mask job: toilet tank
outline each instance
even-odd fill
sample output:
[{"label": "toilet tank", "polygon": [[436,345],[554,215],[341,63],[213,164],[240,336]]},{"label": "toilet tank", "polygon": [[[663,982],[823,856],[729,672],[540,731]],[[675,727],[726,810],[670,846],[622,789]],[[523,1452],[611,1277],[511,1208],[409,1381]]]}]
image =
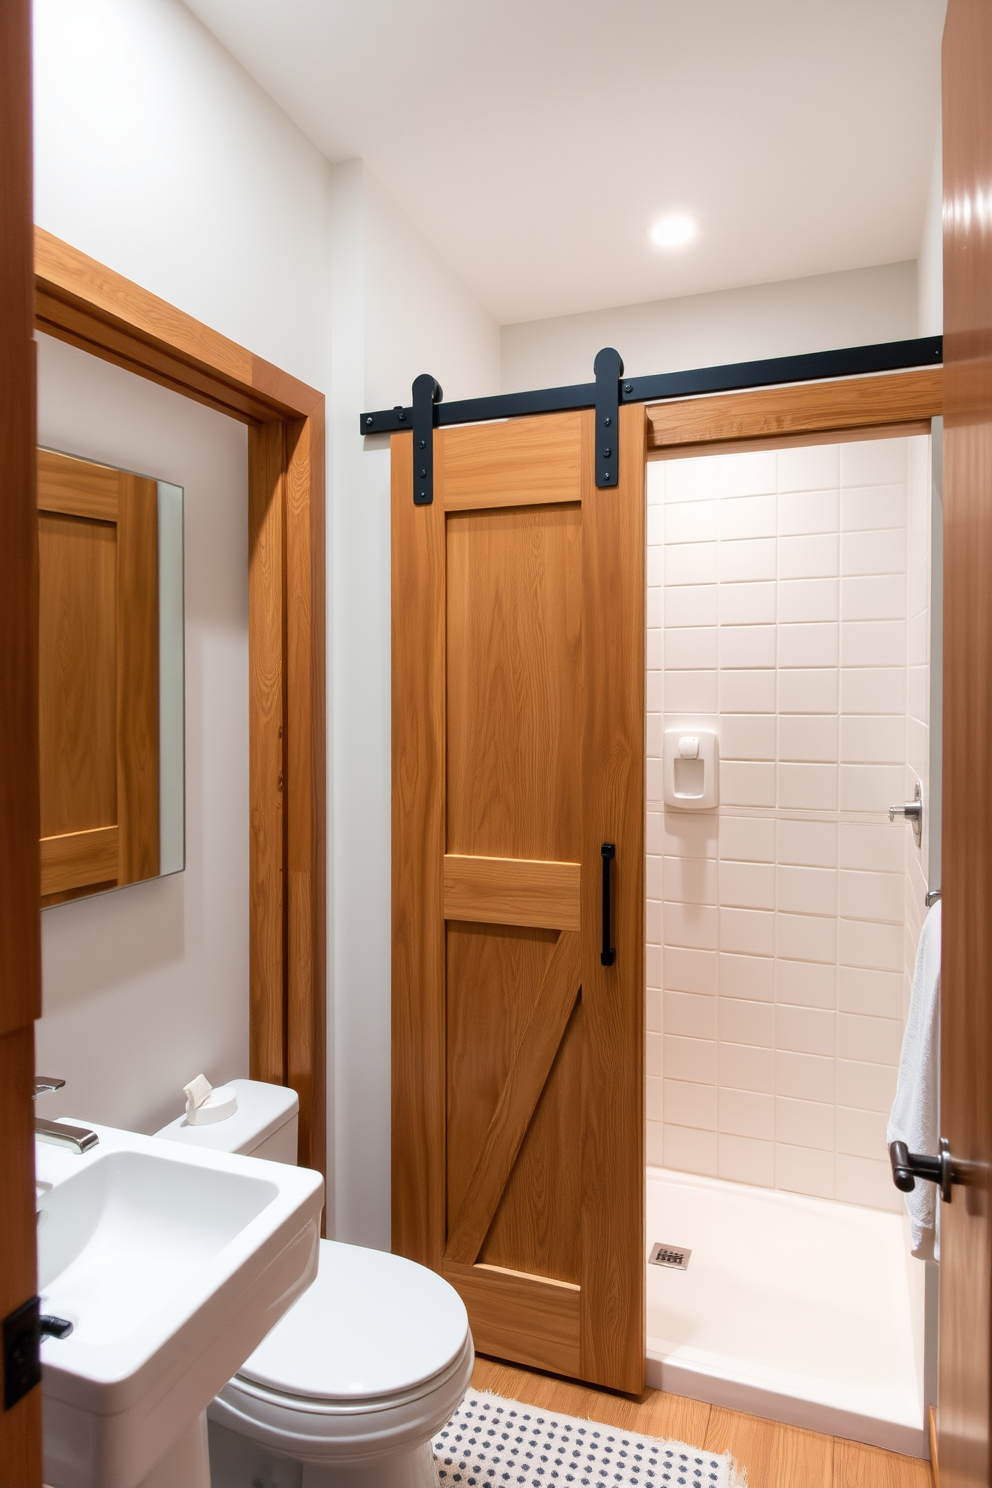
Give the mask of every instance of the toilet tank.
[{"label": "toilet tank", "polygon": [[226,1119],[207,1125],[188,1125],[183,1114],[156,1133],[157,1137],[191,1145],[297,1165],[297,1151],[299,1100],[295,1091],[286,1087],[245,1079],[234,1079],[225,1085],[237,1092],[237,1110]]}]

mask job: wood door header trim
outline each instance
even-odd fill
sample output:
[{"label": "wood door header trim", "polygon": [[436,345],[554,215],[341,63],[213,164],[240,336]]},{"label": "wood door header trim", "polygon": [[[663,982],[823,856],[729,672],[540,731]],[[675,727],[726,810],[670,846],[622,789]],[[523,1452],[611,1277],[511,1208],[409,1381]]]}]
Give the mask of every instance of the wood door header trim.
[{"label": "wood door header trim", "polygon": [[267,422],[288,418],[308,418],[323,401],[324,395],[36,225],[35,238],[36,321],[41,330],[247,422]]},{"label": "wood door header trim", "polygon": [[722,395],[708,395],[646,406],[649,458],[660,451],[688,445],[726,444],[748,440],[838,432],[921,422],[941,414],[943,406],[942,367],[926,368],[817,383],[787,384]]}]

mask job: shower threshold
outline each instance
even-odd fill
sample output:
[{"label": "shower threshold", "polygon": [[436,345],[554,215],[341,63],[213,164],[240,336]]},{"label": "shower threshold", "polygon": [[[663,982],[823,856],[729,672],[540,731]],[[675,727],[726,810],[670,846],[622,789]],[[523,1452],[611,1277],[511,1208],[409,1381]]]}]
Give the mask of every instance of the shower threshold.
[{"label": "shower threshold", "polygon": [[692,1251],[687,1269],[647,1264],[647,1383],[655,1388],[914,1456],[928,1457],[923,1404],[924,1264],[910,1257],[903,1218],[898,1214],[657,1168],[647,1168],[647,1241]]}]

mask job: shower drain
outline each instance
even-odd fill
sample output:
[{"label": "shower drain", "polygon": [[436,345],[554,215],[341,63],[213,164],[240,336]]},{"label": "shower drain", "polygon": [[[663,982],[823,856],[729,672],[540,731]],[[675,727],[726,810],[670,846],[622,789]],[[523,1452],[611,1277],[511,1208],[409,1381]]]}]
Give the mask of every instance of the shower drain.
[{"label": "shower drain", "polygon": [[653,1245],[649,1259],[649,1263],[676,1269],[687,1270],[689,1260],[691,1253],[690,1249],[657,1242]]}]

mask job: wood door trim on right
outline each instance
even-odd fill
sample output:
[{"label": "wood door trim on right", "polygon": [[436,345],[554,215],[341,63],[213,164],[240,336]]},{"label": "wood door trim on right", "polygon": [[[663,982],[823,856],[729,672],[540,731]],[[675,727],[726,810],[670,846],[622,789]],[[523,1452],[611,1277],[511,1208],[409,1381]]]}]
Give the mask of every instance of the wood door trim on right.
[{"label": "wood door trim on right", "polygon": [[[0,240],[0,688],[0,1118],[0,1318],[5,1318],[37,1294],[37,1220],[34,1176],[34,1022],[41,1014],[41,956],[39,911],[38,597],[32,258],[31,11],[29,0],[6,0],[0,7],[0,195],[4,215]],[[41,1390],[37,1385],[8,1410],[0,1410],[0,1480],[6,1488],[40,1488],[42,1471]]]},{"label": "wood door trim on right", "polygon": [[992,243],[981,203],[992,172],[992,9],[986,0],[949,0],[942,46],[944,347],[946,400],[943,442],[944,589],[943,676],[942,950],[940,1002],[940,1135],[949,1141],[952,1157],[970,1166],[969,1183],[953,1188],[951,1204],[940,1204],[940,1297],[937,1432],[943,1488],[987,1488],[992,1474],[992,1080],[992,1002],[989,989],[992,930],[992,596]]}]

